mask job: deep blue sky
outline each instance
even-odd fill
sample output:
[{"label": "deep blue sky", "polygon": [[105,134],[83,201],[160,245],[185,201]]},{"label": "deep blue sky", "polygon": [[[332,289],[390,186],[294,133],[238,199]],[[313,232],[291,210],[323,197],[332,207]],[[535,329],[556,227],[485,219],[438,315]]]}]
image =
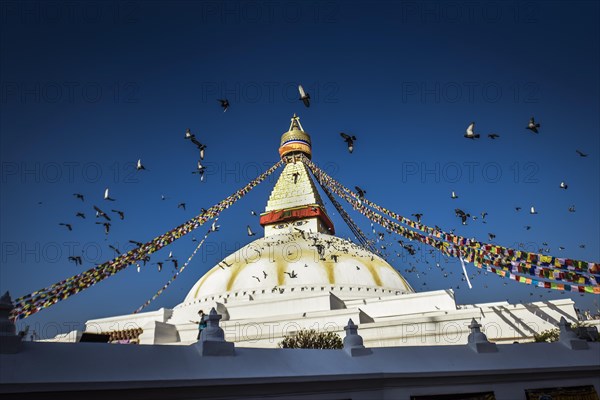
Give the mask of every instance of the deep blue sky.
[{"label": "deep blue sky", "polygon": [[[146,241],[176,226],[224,198],[278,160],[279,136],[288,129],[290,116],[296,112],[313,139],[314,161],[346,186],[362,186],[372,201],[406,216],[421,211],[425,223],[486,241],[488,232],[496,234],[495,243],[532,250],[551,248],[551,254],[593,261],[600,261],[599,18],[598,2],[307,2],[131,2],[75,3],[2,2],[0,27],[1,119],[1,255],[0,288],[18,298],[113,257],[109,243],[125,249],[127,240]],[[45,336],[67,331],[88,319],[129,313],[154,294],[171,276],[169,267],[159,273],[153,265],[137,274],[135,266],[21,322]],[[446,279],[422,259],[390,253],[389,261],[402,272],[413,265],[421,272],[404,274],[416,290],[455,288],[458,304],[573,298],[581,309],[598,309],[598,296],[545,291],[494,276],[476,275],[471,291],[460,279],[460,264],[453,259],[446,268],[455,272]],[[276,176],[221,215],[221,229],[176,282],[147,310],[176,306],[199,277],[229,253],[251,241],[245,230],[247,224],[262,233],[252,209],[262,212]],[[92,204],[126,211],[126,220],[114,222],[108,241],[93,217]],[[203,184],[192,174],[198,154],[183,136],[187,127],[208,146],[205,161],[209,171]],[[205,227],[171,246],[182,264],[194,248],[191,236],[202,238]],[[463,227],[453,213],[457,207],[473,214],[488,211],[487,225],[475,220]],[[314,99],[308,110],[297,99],[296,84],[301,83]],[[340,130],[358,136],[354,153],[350,155],[339,135]],[[471,120],[483,138],[473,142],[462,137]],[[329,204],[340,237],[349,237],[349,231]],[[524,129],[531,115],[542,124],[538,136]],[[84,251],[84,266],[74,266],[66,257]],[[224,114],[215,99],[227,96],[232,107]],[[140,156],[149,170],[134,174],[133,165]],[[106,186],[117,201],[111,205],[101,199]],[[350,215],[369,233],[369,222],[354,212]],[[86,195],[85,204],[71,196],[77,191]],[[153,255],[153,263],[166,257],[168,250]],[[59,222],[71,222],[75,229],[69,233]],[[494,142],[485,136],[493,131],[501,136]],[[87,213],[86,221],[75,217],[77,210]],[[590,154],[586,159],[576,155],[576,148]],[[176,208],[179,201],[188,203],[187,211]],[[566,191],[558,188],[562,180],[569,184]],[[533,204],[540,214],[526,213]],[[453,189],[460,199],[449,199]]]}]

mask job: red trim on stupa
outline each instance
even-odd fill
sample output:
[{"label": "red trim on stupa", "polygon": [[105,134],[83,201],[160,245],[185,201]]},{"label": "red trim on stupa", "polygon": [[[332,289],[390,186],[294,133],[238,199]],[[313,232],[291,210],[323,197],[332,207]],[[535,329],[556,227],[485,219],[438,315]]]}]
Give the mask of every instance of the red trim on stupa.
[{"label": "red trim on stupa", "polygon": [[310,205],[297,208],[272,211],[261,215],[260,218],[260,222],[261,226],[269,225],[277,223],[315,217],[319,218],[329,230],[330,234],[335,234],[335,232],[333,224],[325,212],[319,207],[314,205]]}]

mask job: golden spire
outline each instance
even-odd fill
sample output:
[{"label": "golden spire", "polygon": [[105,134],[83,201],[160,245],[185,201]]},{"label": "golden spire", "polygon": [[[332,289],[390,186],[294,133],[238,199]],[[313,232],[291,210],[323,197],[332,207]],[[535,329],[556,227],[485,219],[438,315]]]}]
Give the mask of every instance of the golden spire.
[{"label": "golden spire", "polygon": [[334,227],[325,210],[323,202],[311,177],[307,166],[292,156],[303,155],[311,159],[311,138],[303,129],[298,117],[295,113],[291,119],[290,130],[282,135],[279,153],[282,158],[286,158],[286,165],[273,189],[268,201],[265,211],[260,218],[260,224],[265,227],[265,236],[280,234],[284,232],[295,232],[299,230],[309,232],[318,232],[333,235],[335,231]]},{"label": "golden spire", "polygon": [[310,159],[312,155],[311,146],[311,140],[309,135],[303,129],[298,116],[295,113],[292,118],[289,130],[282,135],[280,144],[279,153],[282,158],[286,155],[291,155],[301,153],[305,154]]}]

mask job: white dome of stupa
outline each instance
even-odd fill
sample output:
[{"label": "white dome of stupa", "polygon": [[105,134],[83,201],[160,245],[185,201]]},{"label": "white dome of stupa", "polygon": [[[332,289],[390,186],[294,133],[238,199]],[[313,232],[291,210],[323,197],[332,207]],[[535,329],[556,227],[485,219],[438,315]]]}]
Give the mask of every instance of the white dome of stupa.
[{"label": "white dome of stupa", "polygon": [[278,290],[283,291],[292,287],[367,287],[384,289],[396,293],[410,293],[414,292],[408,283],[393,267],[380,257],[349,241],[330,235],[319,233],[295,232],[268,236],[254,241],[230,255],[206,273],[194,285],[184,300],[184,304],[230,293],[240,292],[247,293]]}]

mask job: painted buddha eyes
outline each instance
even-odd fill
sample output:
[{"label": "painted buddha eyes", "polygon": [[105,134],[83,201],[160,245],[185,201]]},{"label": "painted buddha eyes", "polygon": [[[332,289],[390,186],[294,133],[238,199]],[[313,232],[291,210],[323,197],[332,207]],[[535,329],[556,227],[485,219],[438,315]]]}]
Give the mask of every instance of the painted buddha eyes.
[{"label": "painted buddha eyes", "polygon": [[295,222],[285,223],[279,224],[274,226],[275,229],[282,229],[289,225],[289,224],[297,226],[300,226],[305,224],[309,222],[305,220],[300,220]]}]

